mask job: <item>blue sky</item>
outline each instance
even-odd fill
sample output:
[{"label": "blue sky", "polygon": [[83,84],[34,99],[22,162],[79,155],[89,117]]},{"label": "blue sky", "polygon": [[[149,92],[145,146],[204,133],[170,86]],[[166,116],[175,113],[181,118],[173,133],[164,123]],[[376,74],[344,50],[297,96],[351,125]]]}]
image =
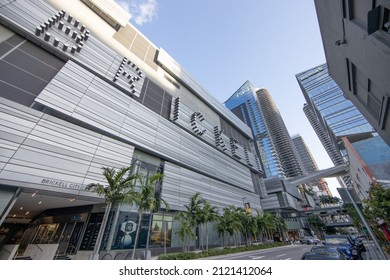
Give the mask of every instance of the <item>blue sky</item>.
[{"label": "blue sky", "polygon": [[[291,135],[300,134],[308,145],[319,167],[324,168],[333,166],[302,110],[305,100],[294,75],[326,62],[313,0],[301,0],[297,1],[285,0],[191,0],[115,0],[132,14],[130,22],[157,46],[165,50],[211,94],[222,103],[236,91],[246,80],[250,80],[255,87],[266,88],[272,95]],[[327,179],[333,195],[339,196],[335,188],[340,187],[335,179]]]}]

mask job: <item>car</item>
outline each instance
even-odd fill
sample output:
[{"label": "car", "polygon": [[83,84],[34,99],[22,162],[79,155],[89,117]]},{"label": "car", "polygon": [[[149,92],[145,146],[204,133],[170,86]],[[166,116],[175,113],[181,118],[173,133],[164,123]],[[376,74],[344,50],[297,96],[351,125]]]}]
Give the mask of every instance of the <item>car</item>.
[{"label": "car", "polygon": [[313,238],[318,244],[321,243],[321,240],[317,238]]},{"label": "car", "polygon": [[318,259],[319,258],[326,259],[337,259],[344,260],[349,259],[340,249],[335,246],[331,246],[319,245],[317,246],[313,246],[310,251],[310,252],[305,253],[303,257],[309,254],[311,255],[311,256],[307,257],[313,259],[316,258],[312,256],[313,255],[319,255]]},{"label": "car", "polygon": [[360,240],[367,240],[367,236],[365,235],[356,235],[355,237]]},{"label": "car", "polygon": [[319,243],[318,239],[314,239],[316,238],[309,236],[305,236],[301,238],[299,239],[301,240],[299,240],[301,244],[316,245]]},{"label": "car", "polygon": [[302,260],[346,260],[345,256],[344,254],[340,252],[334,253],[319,253],[308,252],[304,253],[301,259]]},{"label": "car", "polygon": [[350,259],[362,259],[361,251],[351,237],[347,235],[326,235],[325,238],[324,245],[327,246],[334,246],[338,248],[341,251]]}]

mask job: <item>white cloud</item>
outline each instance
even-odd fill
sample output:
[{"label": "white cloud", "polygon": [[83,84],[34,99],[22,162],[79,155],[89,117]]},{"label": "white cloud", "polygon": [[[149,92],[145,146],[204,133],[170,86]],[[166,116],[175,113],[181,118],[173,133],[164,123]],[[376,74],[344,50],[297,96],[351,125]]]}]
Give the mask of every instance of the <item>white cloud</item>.
[{"label": "white cloud", "polygon": [[158,5],[156,0],[115,0],[117,3],[129,13],[131,14],[132,18],[132,20],[134,20],[136,24],[141,25],[145,23],[150,22],[157,16],[157,9]]},{"label": "white cloud", "polygon": [[125,0],[115,0],[117,3],[118,4],[125,10],[129,13],[132,14],[130,8],[130,6],[129,1]]}]

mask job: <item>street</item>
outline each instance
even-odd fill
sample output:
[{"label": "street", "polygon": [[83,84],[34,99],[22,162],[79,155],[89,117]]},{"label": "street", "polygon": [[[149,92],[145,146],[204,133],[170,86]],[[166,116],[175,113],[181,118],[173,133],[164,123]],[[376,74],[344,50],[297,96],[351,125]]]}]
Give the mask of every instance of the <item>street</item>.
[{"label": "street", "polygon": [[211,257],[205,259],[216,260],[300,260],[304,253],[310,251],[312,245],[289,245],[285,246],[248,252],[244,252],[235,254],[220,256]]},{"label": "street", "polygon": [[[291,245],[267,249],[245,252],[227,255],[210,257],[204,259],[217,260],[300,260],[303,254],[311,249],[314,245],[304,245],[297,244]],[[367,251],[362,253],[363,260],[374,260],[379,259],[376,249],[371,241],[365,241],[364,244],[367,250]]]}]

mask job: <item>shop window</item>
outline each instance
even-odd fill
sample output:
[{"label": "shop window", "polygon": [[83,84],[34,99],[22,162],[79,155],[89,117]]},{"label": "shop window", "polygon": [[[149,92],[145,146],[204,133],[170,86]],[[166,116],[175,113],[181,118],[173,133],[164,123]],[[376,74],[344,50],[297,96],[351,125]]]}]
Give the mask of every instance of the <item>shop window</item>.
[{"label": "shop window", "polygon": [[150,241],[150,246],[153,247],[170,247],[171,245],[172,227],[172,221],[173,219],[171,215],[155,214],[153,216],[153,220],[151,228]]}]

